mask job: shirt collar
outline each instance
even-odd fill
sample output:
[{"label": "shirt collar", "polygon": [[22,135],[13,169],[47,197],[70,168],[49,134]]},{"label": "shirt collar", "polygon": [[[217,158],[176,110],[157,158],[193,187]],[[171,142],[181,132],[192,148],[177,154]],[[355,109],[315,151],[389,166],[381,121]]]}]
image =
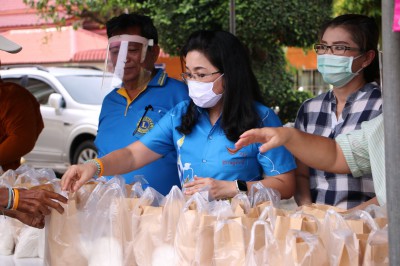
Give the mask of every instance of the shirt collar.
[{"label": "shirt collar", "polygon": [[157,87],[161,87],[165,85],[168,76],[167,73],[162,69],[157,69],[156,75],[152,78],[148,84],[148,86]]}]

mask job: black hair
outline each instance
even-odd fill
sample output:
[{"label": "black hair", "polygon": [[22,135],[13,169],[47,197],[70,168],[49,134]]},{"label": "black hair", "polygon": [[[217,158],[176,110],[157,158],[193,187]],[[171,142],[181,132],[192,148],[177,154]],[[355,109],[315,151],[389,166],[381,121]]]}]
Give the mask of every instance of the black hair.
[{"label": "black hair", "polygon": [[111,36],[117,35],[126,30],[133,27],[139,27],[142,34],[140,35],[148,39],[153,39],[154,44],[158,44],[158,33],[156,28],[153,23],[152,19],[148,16],[135,13],[131,13],[129,14],[122,14],[116,17],[112,18],[106,22],[106,26],[107,34],[108,38],[113,37]]},{"label": "black hair", "polygon": [[323,25],[320,31],[319,38],[321,40],[323,35],[327,28],[334,27],[341,27],[348,31],[351,35],[352,40],[356,43],[363,52],[366,52],[371,50],[375,51],[375,56],[370,65],[365,68],[363,72],[363,76],[366,82],[371,82],[375,81],[379,84],[380,77],[379,66],[379,56],[377,48],[379,40],[379,29],[377,24],[373,18],[364,15],[356,14],[346,14],[337,17],[329,21]]},{"label": "black hair", "polygon": [[[245,47],[238,38],[228,32],[220,30],[200,30],[191,34],[181,51],[181,56],[182,64],[187,54],[192,51],[197,51],[203,54],[210,62],[214,66],[223,74],[224,88],[223,104],[221,122],[221,126],[228,139],[232,141],[237,141],[239,137],[243,132],[252,128],[259,127],[261,122],[254,105],[255,101],[263,103],[263,99],[258,82],[252,70],[249,56]],[[190,134],[194,125],[196,124],[198,116],[197,106],[191,101],[186,112],[182,117],[181,121],[181,125],[176,128],[180,133],[186,134]]]}]

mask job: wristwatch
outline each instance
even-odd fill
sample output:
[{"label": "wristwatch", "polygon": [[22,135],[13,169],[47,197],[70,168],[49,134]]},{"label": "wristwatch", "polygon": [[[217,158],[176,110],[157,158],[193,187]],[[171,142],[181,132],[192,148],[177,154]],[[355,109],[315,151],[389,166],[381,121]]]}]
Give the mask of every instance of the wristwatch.
[{"label": "wristwatch", "polygon": [[240,180],[236,180],[236,185],[238,193],[247,193],[248,189],[247,186],[246,181]]}]

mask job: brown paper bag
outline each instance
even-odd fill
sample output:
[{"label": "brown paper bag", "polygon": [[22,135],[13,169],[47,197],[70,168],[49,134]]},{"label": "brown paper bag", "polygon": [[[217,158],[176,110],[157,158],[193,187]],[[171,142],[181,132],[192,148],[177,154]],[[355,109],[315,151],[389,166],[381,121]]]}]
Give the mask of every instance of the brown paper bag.
[{"label": "brown paper bag", "polygon": [[80,243],[79,239],[81,234],[80,229],[77,209],[75,200],[69,200],[68,204],[59,203],[64,207],[64,214],[59,214],[56,210],[52,209],[50,216],[46,220],[46,228],[45,226],[46,234],[45,255],[44,261],[47,266],[67,266],[71,265],[78,266],[85,266],[89,264],[81,252]]},{"label": "brown paper bag", "polygon": [[186,199],[185,197],[186,203],[179,218],[176,230],[174,242],[175,256],[176,265],[195,265],[196,246],[198,241],[199,236],[200,222],[202,220],[202,216],[207,212],[208,205],[208,201],[203,198],[198,192],[192,196]]},{"label": "brown paper bag", "polygon": [[363,263],[364,266],[384,266],[389,265],[389,257],[388,234],[387,226],[382,229],[374,230],[369,236],[366,246]]},{"label": "brown paper bag", "polygon": [[318,228],[319,224],[317,219],[309,215],[301,214],[292,214],[289,216],[282,216],[280,215],[276,216],[275,226],[274,231],[274,236],[278,239],[286,239],[286,236],[289,230],[292,229],[299,230],[315,234],[318,232]]},{"label": "brown paper bag", "polygon": [[126,212],[126,216],[124,220],[123,218],[123,225],[125,237],[124,252],[124,261],[123,265],[129,266],[133,266],[137,265],[136,260],[134,254],[134,240],[135,242],[134,228],[138,228],[136,223],[133,227],[133,220],[132,218],[133,214],[133,210],[139,200],[139,198],[124,198],[125,206],[127,207]]},{"label": "brown paper bag", "polygon": [[139,224],[136,233],[134,233],[134,254],[136,261],[137,265],[152,265],[152,257],[154,248],[162,243],[161,238],[161,225],[162,207],[144,206],[139,206],[142,210],[139,219]]},{"label": "brown paper bag", "polygon": [[209,215],[201,215],[200,218],[198,233],[198,237],[196,243],[195,253],[195,257],[193,265],[211,265],[214,253],[214,228],[216,221],[216,217]]},{"label": "brown paper bag", "polygon": [[178,222],[175,237],[174,246],[176,257],[176,265],[191,265],[195,258],[195,253],[196,241],[198,236],[199,224],[201,214],[199,214],[197,210],[187,210],[182,213]]},{"label": "brown paper bag", "polygon": [[256,220],[255,218],[241,217],[233,217],[220,220],[216,221],[214,228],[214,248],[213,265],[244,265],[245,261],[245,256],[247,247],[250,240],[251,229],[253,224]]},{"label": "brown paper bag", "polygon": [[297,230],[290,230],[287,237],[286,241],[285,256],[284,260],[285,262],[285,266],[303,266],[309,265],[328,266],[329,262],[327,252],[324,246],[317,235],[304,232]]},{"label": "brown paper bag", "polygon": [[275,266],[283,266],[284,261],[282,259],[282,255],[278,243],[273,235],[272,229],[270,223],[262,220],[256,220],[253,225],[251,232],[251,236],[246,254],[246,261],[245,265],[250,266],[266,265]]},{"label": "brown paper bag", "polygon": [[347,211],[344,209],[338,208],[334,206],[313,203],[313,204],[308,205],[304,205],[298,208],[298,210],[302,212],[313,216],[320,220],[323,220],[325,217],[327,210],[332,210],[338,213],[343,213]]},{"label": "brown paper bag", "polygon": [[339,229],[331,232],[329,255],[330,259],[330,266],[347,266],[360,265],[360,258],[359,254],[360,250],[360,245],[355,233],[350,230],[346,229]]}]

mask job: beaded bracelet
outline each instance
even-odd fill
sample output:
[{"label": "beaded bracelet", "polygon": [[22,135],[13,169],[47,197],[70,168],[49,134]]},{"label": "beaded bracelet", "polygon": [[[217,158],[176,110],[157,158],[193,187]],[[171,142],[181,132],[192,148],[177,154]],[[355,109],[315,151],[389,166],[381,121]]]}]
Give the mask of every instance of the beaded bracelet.
[{"label": "beaded bracelet", "polygon": [[12,210],[17,210],[19,202],[19,190],[17,188],[13,188],[14,194],[14,200]]},{"label": "beaded bracelet", "polygon": [[86,161],[85,160],[85,164],[90,163],[95,164],[97,168],[97,170],[94,176],[97,177],[99,177],[103,175],[103,171],[104,169],[102,161],[100,159],[96,158],[97,159],[93,159]]},{"label": "beaded bracelet", "polygon": [[6,207],[6,209],[10,209],[12,206],[13,196],[13,192],[11,188],[8,188],[8,195],[9,193],[8,203]]}]

